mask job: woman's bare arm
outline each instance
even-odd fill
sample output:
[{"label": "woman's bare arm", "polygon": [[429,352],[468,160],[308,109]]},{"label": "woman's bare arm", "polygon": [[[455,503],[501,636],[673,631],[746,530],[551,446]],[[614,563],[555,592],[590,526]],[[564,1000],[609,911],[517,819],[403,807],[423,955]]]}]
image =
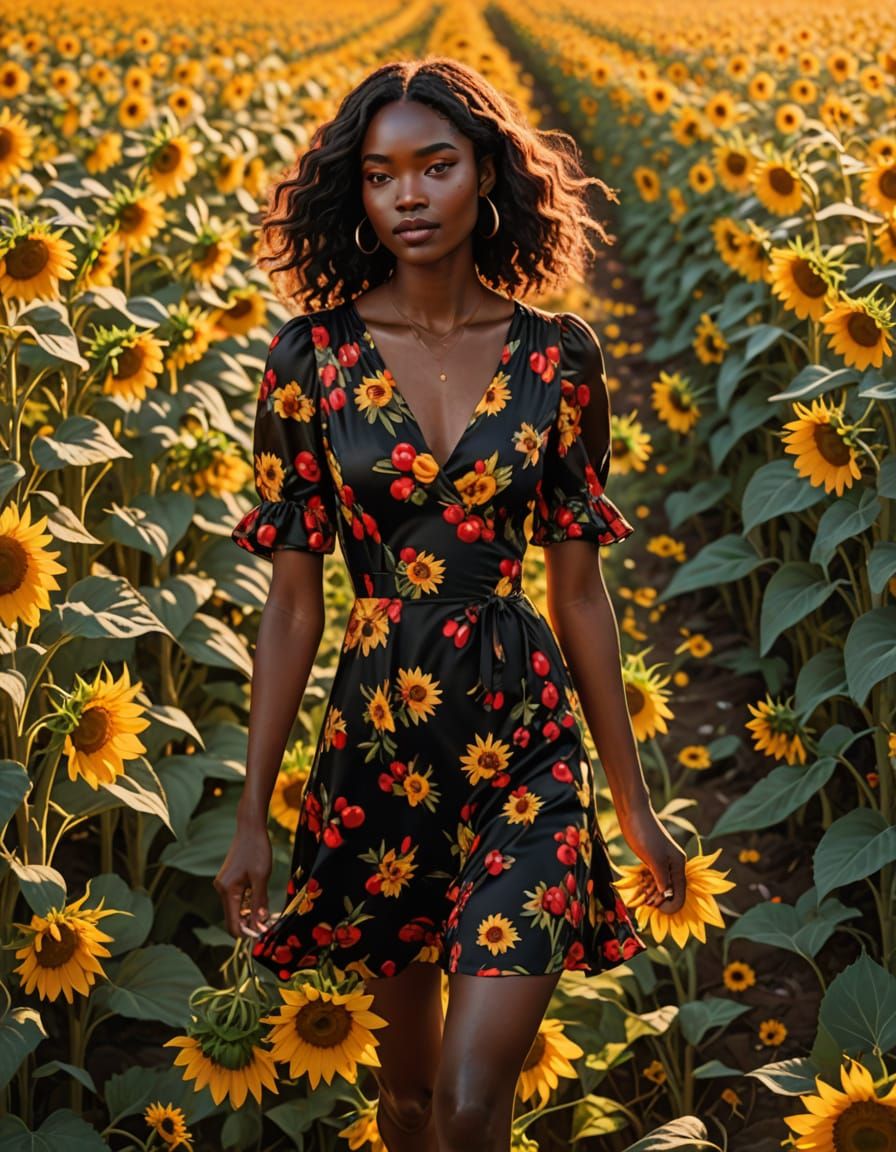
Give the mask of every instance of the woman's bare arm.
[{"label": "woman's bare arm", "polygon": [[[592,736],[611,791],[619,825],[628,844],[650,868],[657,886],[647,901],[669,913],[676,910],[684,901],[685,855],[656,818],[644,775],[628,710],[622,673],[618,626],[601,568],[599,547],[588,541],[563,541],[545,549],[548,614],[573,680],[581,709]],[[674,893],[673,900],[664,902],[661,894],[671,880]]]},{"label": "woman's bare arm", "polygon": [[273,575],[259,624],[252,675],[246,778],[237,811],[237,826],[232,845],[214,883],[224,905],[227,928],[233,936],[240,936],[240,907],[246,890],[251,889],[251,910],[246,928],[252,933],[262,929],[268,906],[267,886],[272,864],[267,824],[270,801],[287,742],[317,654],[325,624],[323,589],[323,555],[296,549],[280,549],[272,557]]}]

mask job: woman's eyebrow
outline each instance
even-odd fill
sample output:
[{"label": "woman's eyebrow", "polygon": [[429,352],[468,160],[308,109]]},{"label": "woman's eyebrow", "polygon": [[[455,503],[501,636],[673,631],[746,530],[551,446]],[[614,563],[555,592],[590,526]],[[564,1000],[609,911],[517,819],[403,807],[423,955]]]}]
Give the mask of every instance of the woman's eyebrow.
[{"label": "woman's eyebrow", "polygon": [[[455,145],[444,141],[428,145],[416,150],[413,156],[424,156],[434,152],[446,149],[458,150]],[[388,155],[372,153],[368,153],[361,157],[362,162],[370,160],[370,161],[387,163],[392,159]]]}]

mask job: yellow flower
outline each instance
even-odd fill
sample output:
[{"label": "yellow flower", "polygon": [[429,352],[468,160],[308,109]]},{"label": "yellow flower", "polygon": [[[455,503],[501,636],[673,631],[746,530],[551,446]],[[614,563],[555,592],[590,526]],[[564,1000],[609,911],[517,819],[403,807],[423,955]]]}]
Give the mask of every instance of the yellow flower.
[{"label": "yellow flower", "polygon": [[126,663],[118,681],[104,664],[90,684],[76,674],[76,687],[57,709],[65,735],[63,754],[68,758],[68,776],[74,782],[79,776],[95,791],[101,783],[112,783],[125,772],[124,762],[138,757],[147,751],[137,734],[149,726],[150,721],[144,717],[145,707],[134,700],[143,687],[141,680],[131,686],[129,669]]},{"label": "yellow flower", "polygon": [[46,222],[34,222],[25,227],[0,254],[0,297],[11,297],[27,303],[37,300],[57,301],[60,297],[60,280],[74,280],[76,261],[73,245],[61,236],[61,232],[53,232]]},{"label": "yellow flower", "polygon": [[672,914],[644,904],[645,894],[654,887],[652,875],[644,864],[618,866],[624,878],[614,883],[624,903],[635,910],[639,929],[649,928],[656,941],[660,944],[668,933],[679,947],[683,947],[690,935],[705,943],[707,924],[724,927],[724,922],[714,895],[734,889],[735,883],[724,878],[729,874],[714,870],[710,867],[723,850],[719,849],[712,854],[694,856],[685,862],[685,900],[680,909]]},{"label": "yellow flower", "polygon": [[[9,185],[18,178],[22,171],[31,167],[35,135],[23,117],[12,113],[7,106],[0,109],[0,189]],[[9,99],[18,95],[15,89],[21,87],[20,74],[25,75],[17,66],[13,65],[15,71],[7,75],[10,66],[6,65],[3,70],[5,76],[0,93],[0,98]]]},{"label": "yellow flower", "polygon": [[[208,1085],[214,1102],[219,1105],[227,1096],[232,1109],[242,1108],[249,1093],[260,1103],[264,1087],[278,1094],[273,1055],[260,1045],[262,1031],[257,1025],[252,1031],[231,1041],[213,1033],[206,1035],[178,1035],[165,1042],[163,1046],[180,1048],[173,1065],[184,1067],[183,1080],[195,1080],[194,1089],[198,1092]],[[226,1055],[226,1063],[216,1059],[213,1053],[219,1050]]]},{"label": "yellow flower", "polygon": [[562,1021],[547,1018],[542,1020],[537,1034],[531,1046],[518,1079],[517,1093],[523,1103],[538,1093],[538,1107],[544,1107],[548,1101],[552,1090],[558,1087],[559,1077],[576,1078],[577,1073],[570,1061],[583,1056],[583,1049],[564,1035]]},{"label": "yellow flower", "polygon": [[727,989],[736,992],[741,992],[756,984],[756,975],[752,967],[744,962],[734,961],[726,966],[723,972],[723,981]]},{"label": "yellow flower", "polygon": [[708,768],[712,766],[712,761],[707,748],[703,745],[689,745],[682,748],[678,754],[678,760],[685,767],[696,770],[700,770]]},{"label": "yellow flower", "polygon": [[784,428],[790,431],[782,438],[786,453],[796,455],[794,464],[799,475],[807,478],[815,486],[824,486],[826,492],[836,491],[838,497],[857,480],[861,479],[861,470],[857,453],[849,440],[850,427],[844,421],[842,408],[833,404],[829,405],[824,397],[817,397],[807,406],[796,400],[792,406],[798,418],[785,424]]},{"label": "yellow flower", "polygon": [[647,668],[642,654],[626,653],[624,660],[623,677],[627,706],[636,738],[642,742],[652,737],[658,732],[668,732],[666,720],[675,717],[667,703],[670,694],[663,689],[670,677],[660,677],[655,666]]},{"label": "yellow flower", "polygon": [[97,922],[103,917],[119,914],[113,909],[102,909],[102,900],[96,909],[85,909],[81,906],[90,894],[86,892],[82,897],[59,910],[53,908],[45,917],[34,913],[29,924],[14,924],[30,938],[14,955],[23,962],[13,970],[20,976],[25,994],[36,990],[41,999],[55,1001],[62,994],[70,1005],[74,1002],[74,992],[87,996],[98,975],[106,976],[97,957],[109,957],[112,953],[103,944],[114,939],[97,928]]},{"label": "yellow flower", "polygon": [[842,1063],[840,1070],[843,1093],[816,1077],[816,1095],[802,1093],[800,1098],[809,1113],[783,1117],[785,1121],[798,1136],[791,1144],[795,1149],[816,1152],[835,1152],[839,1149],[851,1150],[874,1149],[883,1152],[896,1146],[896,1084],[882,1096],[878,1096],[870,1071],[849,1055],[849,1065]]},{"label": "yellow flower", "polygon": [[773,699],[766,693],[766,698],[755,705],[747,704],[753,718],[744,725],[752,732],[755,749],[778,760],[785,759],[788,764],[805,764],[807,755],[803,740],[804,732],[793,709],[786,703]]},{"label": "yellow flower", "polygon": [[423,672],[419,665],[412,669],[400,669],[398,673],[396,691],[406,707],[410,718],[415,724],[433,715],[435,708],[441,701],[442,690],[438,685],[438,680],[434,684],[432,674]]},{"label": "yellow flower", "polygon": [[477,944],[486,947],[493,956],[506,952],[509,948],[513,948],[520,937],[511,921],[506,917],[500,914],[493,914],[483,919],[480,923],[477,936]]},{"label": "yellow flower", "polygon": [[379,1101],[375,1100],[359,1110],[355,1120],[339,1131],[338,1135],[346,1139],[351,1150],[355,1150],[364,1148],[366,1152],[389,1152],[379,1132],[376,1116]]},{"label": "yellow flower", "polygon": [[470,784],[476,785],[481,779],[490,779],[498,773],[506,770],[509,761],[511,749],[510,745],[495,739],[490,731],[484,741],[477,733],[474,744],[466,744],[467,754],[461,757],[461,769],[467,773]]},{"label": "yellow flower", "polygon": [[60,588],[55,576],[65,572],[67,568],[55,562],[60,551],[47,551],[44,546],[54,537],[44,531],[48,521],[47,515],[31,524],[31,506],[26,504],[21,517],[15,504],[9,504],[0,515],[0,620],[10,630],[21,619],[28,628],[37,625],[41,612],[50,608],[49,592]]},{"label": "yellow flower", "polygon": [[306,981],[297,988],[281,988],[280,993],[283,1002],[276,1013],[261,1019],[272,1026],[269,1036],[272,1059],[288,1063],[291,1078],[307,1074],[311,1088],[316,1088],[322,1077],[330,1085],[337,1074],[352,1082],[356,1081],[358,1064],[379,1067],[380,1062],[375,1050],[379,1043],[372,1030],[388,1026],[387,1020],[368,1010],[375,997],[356,990],[345,992],[323,990]]},{"label": "yellow flower", "polygon": [[767,1019],[760,1023],[758,1029],[758,1036],[761,1043],[766,1046],[775,1047],[783,1043],[788,1034],[787,1028],[781,1021],[774,1019]]},{"label": "yellow flower", "polygon": [[853,299],[844,296],[821,316],[821,322],[828,337],[828,346],[836,353],[842,357],[845,364],[863,371],[871,366],[882,368],[884,359],[892,356],[891,335],[893,324],[891,316],[892,304],[879,302],[871,295],[858,299]]},{"label": "yellow flower", "polygon": [[169,1104],[164,1107],[160,1102],[148,1106],[144,1111],[144,1118],[149,1127],[153,1129],[163,1141],[168,1149],[182,1149],[188,1152],[192,1149],[191,1140],[187,1126],[185,1115],[181,1108]]}]

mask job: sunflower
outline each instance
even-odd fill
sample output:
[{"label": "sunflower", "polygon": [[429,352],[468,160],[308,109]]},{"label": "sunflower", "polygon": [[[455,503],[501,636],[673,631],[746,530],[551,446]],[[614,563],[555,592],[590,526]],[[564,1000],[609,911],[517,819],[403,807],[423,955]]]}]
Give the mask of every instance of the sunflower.
[{"label": "sunflower", "polygon": [[167,105],[180,120],[199,110],[197,106],[201,106],[201,101],[194,91],[185,87],[177,87],[170,92],[166,99]]},{"label": "sunflower", "polygon": [[576,1078],[577,1073],[570,1061],[583,1056],[583,1049],[564,1035],[562,1021],[547,1018],[542,1020],[537,1034],[531,1046],[518,1079],[517,1091],[521,1101],[525,1102],[538,1093],[538,1107],[542,1108],[547,1104],[552,1090],[558,1087],[559,1077]]},{"label": "sunflower", "polygon": [[772,213],[782,216],[787,216],[797,212],[803,203],[803,190],[799,175],[787,160],[770,157],[758,161],[751,175],[752,187],[759,201]]},{"label": "sunflower", "polygon": [[97,957],[111,957],[111,952],[103,946],[114,939],[99,929],[96,924],[103,917],[119,914],[115,909],[103,909],[101,900],[96,908],[86,909],[82,907],[90,892],[86,892],[81,898],[59,909],[51,909],[45,917],[34,913],[29,924],[14,924],[26,934],[27,941],[16,949],[15,956],[23,962],[13,970],[21,977],[24,992],[28,994],[35,990],[41,999],[55,1001],[62,994],[70,1005],[74,1000],[73,992],[87,996],[98,975],[106,976]]},{"label": "sunflower", "polygon": [[84,167],[92,174],[102,174],[121,160],[123,139],[121,133],[106,131],[96,141],[92,149],[84,155]]},{"label": "sunflower", "polygon": [[110,228],[107,232],[94,241],[81,270],[79,285],[82,290],[88,290],[97,287],[108,287],[113,285],[121,263],[121,255],[114,229]]},{"label": "sunflower", "polygon": [[431,593],[437,591],[444,578],[445,561],[438,559],[430,552],[420,551],[415,554],[412,559],[401,560],[398,567],[399,575],[403,575],[411,587],[412,598],[419,598],[422,593]]},{"label": "sunflower", "polygon": [[380,1134],[376,1118],[378,1105],[378,1101],[374,1100],[358,1110],[355,1119],[344,1128],[338,1131],[338,1135],[346,1139],[351,1150],[365,1148],[367,1152],[389,1152]]},{"label": "sunflower", "polygon": [[11,630],[19,619],[29,628],[38,625],[41,612],[50,608],[49,592],[61,588],[55,576],[65,572],[67,568],[55,562],[60,551],[48,552],[44,546],[54,538],[44,531],[49,519],[46,515],[32,525],[30,504],[25,505],[24,512],[20,515],[17,506],[11,503],[0,514],[0,621]]},{"label": "sunflower", "polygon": [[150,333],[134,331],[119,342],[119,351],[110,365],[102,386],[102,394],[115,396],[132,403],[145,401],[147,389],[157,388],[164,366],[164,356],[161,343]]},{"label": "sunflower", "polygon": [[712,760],[708,748],[704,745],[688,745],[681,748],[677,757],[680,764],[687,768],[695,770],[703,770],[712,767]]},{"label": "sunflower", "polygon": [[233,1029],[228,1029],[226,1036],[216,1032],[214,1024],[208,1024],[195,1034],[179,1035],[165,1041],[163,1046],[181,1048],[174,1060],[174,1066],[184,1066],[183,1080],[195,1080],[194,1090],[198,1092],[208,1086],[215,1104],[220,1104],[227,1097],[233,1109],[241,1108],[250,1093],[260,1104],[264,1086],[276,1094],[278,1090],[272,1054],[262,1047],[263,1031],[260,1024],[232,1039]]},{"label": "sunflower", "polygon": [[793,312],[801,319],[809,317],[814,321],[820,321],[836,296],[836,283],[842,276],[835,261],[827,259],[824,255],[806,248],[801,237],[789,241],[786,247],[772,249],[769,277],[771,292],[780,299],[784,307]]},{"label": "sunflower", "polygon": [[681,949],[691,935],[705,944],[707,924],[724,928],[724,922],[714,895],[734,889],[735,883],[724,878],[729,874],[710,868],[723,850],[717,849],[714,853],[688,858],[685,863],[685,900],[680,909],[672,914],[643,903],[646,893],[654,888],[653,875],[644,863],[617,866],[624,878],[613,882],[627,908],[635,910],[639,930],[649,928],[655,940],[660,944],[668,933]]},{"label": "sunflower", "polygon": [[805,114],[802,108],[794,102],[786,102],[779,106],[775,114],[775,124],[777,131],[784,135],[789,135],[798,131],[802,128],[805,120]]},{"label": "sunflower", "polygon": [[397,691],[407,710],[410,719],[416,724],[432,716],[437,705],[441,703],[442,690],[438,681],[433,682],[432,674],[423,672],[419,665],[412,670],[399,669],[397,676]]},{"label": "sunflower", "polygon": [[214,336],[215,325],[213,314],[196,306],[192,308],[182,301],[176,308],[169,310],[168,319],[169,353],[166,358],[166,367],[181,369],[200,360],[207,350]]},{"label": "sunflower", "polygon": [[643,166],[637,166],[634,171],[635,182],[642,199],[646,202],[652,202],[657,200],[661,193],[661,183],[658,175],[653,169]]},{"label": "sunflower", "polygon": [[356,1081],[358,1064],[381,1067],[375,1049],[379,1043],[371,1031],[387,1026],[388,1021],[368,1009],[374,998],[355,989],[344,992],[324,990],[304,981],[298,988],[281,988],[280,993],[283,1002],[275,1014],[262,1018],[262,1022],[272,1025],[268,1038],[273,1060],[289,1063],[289,1076],[294,1077],[307,1074],[311,1088],[316,1088],[322,1077],[329,1085],[337,1073],[352,1083]]},{"label": "sunflower", "polygon": [[359,647],[364,658],[375,648],[387,645],[390,630],[390,618],[388,610],[389,600],[373,597],[357,597],[354,601],[346,626],[343,651],[347,652]]},{"label": "sunflower", "polygon": [[493,956],[505,953],[508,949],[513,948],[520,937],[512,922],[506,917],[500,914],[492,914],[482,920],[479,925],[476,943],[487,948]]},{"label": "sunflower", "polygon": [[505,772],[509,762],[511,749],[509,745],[499,740],[494,740],[492,732],[488,732],[485,741],[476,733],[474,744],[466,744],[466,754],[460,758],[461,768],[468,775],[469,783],[474,785],[483,779],[492,779],[496,774]]},{"label": "sunflower", "polygon": [[115,237],[118,244],[127,250],[137,252],[147,251],[165,223],[165,211],[161,195],[136,187],[122,187],[117,190],[105,205],[105,211],[115,225]]},{"label": "sunflower", "polygon": [[744,725],[751,731],[755,749],[778,760],[784,759],[790,766],[796,763],[805,764],[807,755],[803,740],[807,730],[800,725],[796,714],[788,704],[774,699],[767,693],[766,698],[755,705],[747,704],[753,718]]},{"label": "sunflower", "polygon": [[800,104],[807,105],[813,104],[817,100],[818,94],[818,90],[816,84],[811,80],[807,78],[801,78],[792,82],[789,89],[789,93],[793,100]]},{"label": "sunflower", "polygon": [[234,224],[219,230],[207,229],[205,233],[194,245],[189,270],[191,277],[199,284],[210,284],[223,278],[224,274],[233,261],[238,251],[238,225]]},{"label": "sunflower", "polygon": [[31,167],[30,157],[33,155],[35,134],[30,129],[23,117],[12,113],[7,106],[0,109],[0,187],[5,187],[18,178],[22,171]]},{"label": "sunflower", "polygon": [[254,328],[266,325],[267,309],[263,295],[252,285],[242,285],[233,289],[228,296],[228,306],[217,310],[213,314],[214,321],[223,334],[228,335],[247,336]]},{"label": "sunflower", "polygon": [[[395,393],[395,382],[394,378],[389,370],[378,370],[374,377],[362,376],[362,386],[356,389],[354,395],[354,401],[360,412],[364,413],[384,407],[391,403]],[[367,332],[363,334],[367,338]]]},{"label": "sunflower", "polygon": [[74,280],[76,260],[73,245],[44,222],[29,222],[24,220],[12,226],[10,242],[6,243],[0,237],[0,297],[12,297],[26,303],[36,300],[58,300],[60,296],[60,280]]},{"label": "sunflower", "polygon": [[692,343],[695,353],[700,361],[705,364],[723,363],[725,351],[729,346],[722,333],[709,314],[704,312],[701,315],[695,331],[695,337]]},{"label": "sunflower", "polygon": [[655,670],[658,664],[649,669],[645,666],[643,654],[626,653],[623,670],[626,700],[636,738],[640,741],[653,737],[657,731],[665,733],[667,729],[666,720],[674,717],[666,702],[670,694],[663,690],[669,679],[659,677]]},{"label": "sunflower", "polygon": [[726,265],[736,271],[740,272],[743,261],[743,249],[749,237],[748,232],[729,217],[720,217],[712,223],[711,228],[717,252]]},{"label": "sunflower", "polygon": [[732,128],[738,120],[738,111],[735,98],[729,91],[719,91],[709,98],[704,106],[704,114],[715,129],[726,130]]},{"label": "sunflower", "polygon": [[768,71],[757,71],[750,79],[747,90],[748,98],[755,103],[765,103],[773,96],[777,86],[775,78]]},{"label": "sunflower", "polygon": [[829,338],[829,347],[843,358],[845,364],[863,371],[870,366],[882,368],[884,357],[891,357],[890,333],[893,327],[891,303],[883,303],[872,294],[856,299],[844,295],[822,316],[821,322]]},{"label": "sunflower", "polygon": [[117,682],[109,669],[103,664],[92,682],[88,683],[76,673],[76,687],[73,692],[64,694],[64,700],[56,707],[55,716],[48,724],[53,730],[65,732],[63,753],[68,759],[68,776],[73,782],[80,777],[96,792],[100,783],[112,783],[125,772],[124,762],[141,756],[147,750],[136,734],[147,728],[151,722],[144,716],[145,707],[133,699],[143,688],[141,680],[131,686],[128,664],[124,664],[121,678]]},{"label": "sunflower", "polygon": [[698,109],[691,106],[681,108],[676,118],[670,126],[671,136],[683,148],[690,147],[698,141],[706,137],[706,127],[703,118]]},{"label": "sunflower", "polygon": [[389,687],[387,679],[381,688],[378,684],[370,697],[367,709],[363,712],[364,718],[372,723],[377,731],[385,731],[396,732],[395,721],[389,700]]},{"label": "sunflower", "polygon": [[144,1111],[144,1118],[147,1124],[162,1140],[168,1149],[183,1149],[190,1152],[192,1146],[184,1112],[170,1103],[164,1106],[159,1102],[148,1106]]},{"label": "sunflower", "polygon": [[724,969],[722,975],[724,985],[730,991],[742,993],[756,984],[756,973],[750,965],[741,961],[731,961]]},{"label": "sunflower", "polygon": [[[0,66],[0,99],[11,100],[23,95],[28,91],[30,84],[30,74],[14,61],[6,60]],[[0,114],[0,123],[2,123],[2,114]],[[0,155],[2,155],[2,147],[0,147]]]},{"label": "sunflower", "polygon": [[711,166],[705,161],[701,160],[690,167],[688,174],[688,182],[691,188],[699,194],[704,195],[710,191],[715,185],[715,179]]},{"label": "sunflower", "polygon": [[221,193],[226,195],[234,192],[243,185],[246,168],[246,157],[240,153],[222,152],[215,162],[213,171],[216,189]]},{"label": "sunflower", "polygon": [[128,129],[137,129],[142,127],[150,116],[153,110],[153,104],[151,100],[139,93],[134,92],[127,95],[120,103],[118,109],[118,121],[121,127]]},{"label": "sunflower", "polygon": [[403,888],[407,886],[417,867],[414,858],[417,850],[417,845],[406,853],[400,853],[395,849],[389,849],[378,863],[378,872],[375,876],[377,881],[377,891],[388,897],[401,897]]},{"label": "sunflower", "polygon": [[533,824],[544,802],[544,798],[533,793],[524,786],[520,786],[511,793],[501,810],[509,824]]},{"label": "sunflower", "polygon": [[696,402],[688,379],[677,372],[671,373],[661,369],[658,380],[652,382],[652,405],[663,422],[672,430],[684,434],[690,433],[700,417],[700,408]]},{"label": "sunflower", "polygon": [[784,1041],[788,1034],[788,1030],[784,1024],[779,1020],[771,1018],[760,1022],[757,1032],[759,1041],[765,1046],[776,1047],[780,1046]]},{"label": "sunflower", "polygon": [[882,223],[877,227],[873,229],[876,244],[881,253],[885,263],[896,262],[896,208],[885,215]]},{"label": "sunflower", "polygon": [[798,1150],[811,1150],[817,1152],[860,1152],[864,1149],[884,1151],[896,1147],[896,1085],[879,1097],[869,1070],[851,1056],[846,1056],[850,1063],[841,1063],[840,1074],[843,1093],[816,1077],[816,1095],[801,1094],[800,1099],[809,1112],[784,1117],[784,1121],[798,1136],[790,1141],[790,1146]]},{"label": "sunflower", "polygon": [[644,472],[653,450],[649,433],[645,431],[635,412],[626,415],[611,413],[611,451],[614,470],[620,475],[632,472]]},{"label": "sunflower", "polygon": [[720,182],[726,190],[737,193],[744,193],[749,190],[751,175],[756,163],[756,159],[741,137],[737,134],[731,142],[718,144],[713,149],[713,163]]},{"label": "sunflower", "polygon": [[661,79],[654,78],[644,89],[645,99],[653,114],[662,115],[669,111],[674,101],[675,89],[673,85]]},{"label": "sunflower", "polygon": [[792,406],[798,418],[783,425],[790,432],[782,438],[786,452],[796,456],[794,464],[800,476],[808,478],[813,486],[823,486],[828,493],[834,489],[839,496],[857,480],[861,479],[859,457],[850,441],[852,426],[846,424],[842,408],[834,404],[828,405],[824,397],[817,397],[812,402],[810,408],[796,400]]},{"label": "sunflower", "polygon": [[272,793],[269,811],[271,817],[282,827],[293,833],[297,828],[310,767],[306,760],[306,750],[297,744],[277,775]]}]

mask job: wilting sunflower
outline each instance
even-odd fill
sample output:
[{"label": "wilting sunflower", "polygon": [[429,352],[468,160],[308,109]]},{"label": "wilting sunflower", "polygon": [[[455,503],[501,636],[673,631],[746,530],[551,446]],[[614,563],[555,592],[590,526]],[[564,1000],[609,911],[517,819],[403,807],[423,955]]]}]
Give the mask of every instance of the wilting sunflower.
[{"label": "wilting sunflower", "polygon": [[856,429],[845,422],[842,408],[834,404],[828,405],[824,397],[815,397],[810,408],[798,401],[792,402],[797,419],[786,423],[783,427],[790,430],[782,439],[787,453],[795,455],[794,464],[800,476],[807,478],[815,486],[824,486],[826,492],[836,491],[838,497],[857,480],[861,479],[859,457],[851,441]]},{"label": "wilting sunflower", "polygon": [[744,725],[752,732],[755,749],[778,760],[784,759],[790,766],[796,763],[805,764],[807,753],[802,740],[810,730],[801,725],[796,714],[788,703],[773,700],[767,692],[765,700],[759,701],[757,705],[747,704],[753,718]]},{"label": "wilting sunflower", "polygon": [[58,300],[60,296],[60,280],[74,280],[76,260],[73,245],[62,236],[61,232],[54,232],[48,223],[18,218],[9,229],[0,231],[0,297],[12,297],[26,303],[36,300]]},{"label": "wilting sunflower", "polygon": [[322,1077],[330,1085],[337,1073],[350,1082],[356,1082],[358,1064],[380,1068],[380,1062],[375,1050],[379,1043],[372,1030],[388,1026],[387,1020],[368,1010],[375,997],[355,989],[344,992],[321,989],[305,981],[297,988],[280,988],[280,995],[283,1002],[276,1013],[262,1018],[262,1022],[272,1025],[268,1036],[273,1060],[289,1063],[289,1076],[294,1077],[307,1074],[311,1088],[316,1088]]},{"label": "wilting sunflower", "polygon": [[792,311],[801,319],[810,318],[819,322],[836,296],[836,288],[843,275],[839,267],[839,262],[805,246],[801,236],[788,241],[787,246],[772,248],[769,281],[772,293],[780,299],[784,307]]},{"label": "wilting sunflower", "polygon": [[147,751],[137,734],[149,726],[150,721],[144,717],[145,708],[134,699],[142,690],[142,681],[131,686],[129,667],[124,664],[121,678],[116,681],[111,671],[103,664],[92,682],[88,683],[76,672],[76,689],[64,695],[47,724],[51,730],[65,734],[64,754],[68,759],[68,776],[73,781],[82,778],[93,790],[97,790],[100,783],[110,783],[125,772],[124,762],[138,757]]},{"label": "wilting sunflower", "polygon": [[681,949],[691,935],[705,944],[707,924],[724,928],[724,921],[714,895],[734,889],[734,882],[724,879],[728,874],[710,868],[723,850],[719,849],[708,855],[696,855],[685,862],[685,901],[677,912],[671,914],[644,903],[648,893],[655,887],[652,874],[645,864],[616,866],[624,878],[613,882],[627,908],[635,910],[639,930],[649,929],[657,943],[661,943],[668,933]]},{"label": "wilting sunflower", "polygon": [[523,1103],[538,1093],[538,1107],[544,1107],[549,1100],[551,1091],[559,1086],[559,1077],[576,1078],[577,1073],[570,1061],[583,1056],[583,1049],[564,1035],[562,1021],[546,1018],[542,1022],[527,1056],[518,1079],[517,1092]]},{"label": "wilting sunflower", "polygon": [[208,1086],[215,1103],[219,1104],[227,1097],[233,1109],[242,1108],[249,1092],[260,1104],[264,1086],[276,1094],[278,1090],[272,1054],[262,1047],[263,1031],[259,1023],[253,1028],[242,1030],[240,1035],[234,1038],[232,1029],[221,1030],[215,1023],[203,1022],[194,1034],[178,1035],[165,1042],[163,1046],[181,1048],[173,1063],[184,1067],[183,1080],[195,1080],[194,1089],[198,1092]]},{"label": "wilting sunflower", "polygon": [[35,989],[41,999],[55,1001],[62,994],[70,1005],[74,1002],[74,992],[87,996],[98,975],[106,976],[97,957],[109,957],[112,953],[103,946],[113,938],[96,927],[102,917],[119,914],[115,909],[103,909],[101,900],[97,908],[85,909],[81,906],[90,894],[86,891],[83,896],[59,910],[51,909],[45,917],[34,913],[29,924],[14,924],[26,934],[27,940],[14,954],[23,962],[14,970],[21,978],[24,992],[30,994]]},{"label": "wilting sunflower", "polygon": [[725,351],[729,346],[722,333],[709,314],[704,312],[700,316],[692,346],[699,360],[704,364],[723,363]]},{"label": "wilting sunflower", "polygon": [[893,355],[889,337],[894,325],[892,318],[892,303],[877,300],[874,292],[861,298],[853,298],[843,295],[820,319],[829,339],[829,347],[843,358],[845,364],[863,371],[870,366],[881,368],[884,358]]},{"label": "wilting sunflower", "polygon": [[7,106],[0,109],[0,187],[5,187],[18,178],[22,171],[31,167],[30,159],[34,150],[34,135],[23,117],[12,113]]},{"label": "wilting sunflower", "polygon": [[803,203],[803,190],[801,181],[798,173],[787,159],[774,157],[767,157],[757,163],[751,175],[751,183],[756,196],[767,209],[776,215],[787,216],[797,212]]},{"label": "wilting sunflower", "polygon": [[896,1146],[896,1085],[879,1097],[869,1070],[851,1056],[847,1056],[848,1063],[841,1064],[840,1075],[843,1093],[816,1076],[816,1094],[801,1094],[800,1099],[809,1112],[784,1117],[784,1121],[798,1135],[790,1142],[793,1149],[817,1152],[886,1152]]},{"label": "wilting sunflower", "polygon": [[671,373],[660,369],[658,380],[652,382],[652,405],[663,422],[672,430],[684,434],[690,433],[701,415],[699,406],[696,402],[689,380],[680,373]]},{"label": "wilting sunflower", "polygon": [[147,1124],[162,1140],[168,1149],[182,1149],[188,1152],[192,1149],[191,1139],[183,1110],[171,1104],[153,1103],[144,1110],[144,1118]]},{"label": "wilting sunflower", "polygon": [[60,551],[48,552],[44,546],[54,538],[44,531],[48,521],[47,515],[31,524],[31,506],[26,504],[21,517],[16,505],[11,503],[0,514],[0,621],[11,630],[19,619],[29,628],[38,625],[41,612],[50,608],[49,592],[61,588],[55,576],[65,572],[67,568],[55,562]]},{"label": "wilting sunflower", "polygon": [[658,732],[667,732],[666,720],[675,716],[666,703],[670,694],[663,690],[670,677],[661,678],[655,670],[658,666],[646,667],[643,653],[626,653],[623,668],[626,701],[635,736],[640,742],[652,737]]},{"label": "wilting sunflower", "polygon": [[338,1135],[346,1139],[351,1150],[365,1148],[366,1152],[389,1152],[380,1134],[376,1117],[378,1105],[378,1101],[374,1100],[358,1110],[355,1119],[344,1128],[338,1131]]}]

